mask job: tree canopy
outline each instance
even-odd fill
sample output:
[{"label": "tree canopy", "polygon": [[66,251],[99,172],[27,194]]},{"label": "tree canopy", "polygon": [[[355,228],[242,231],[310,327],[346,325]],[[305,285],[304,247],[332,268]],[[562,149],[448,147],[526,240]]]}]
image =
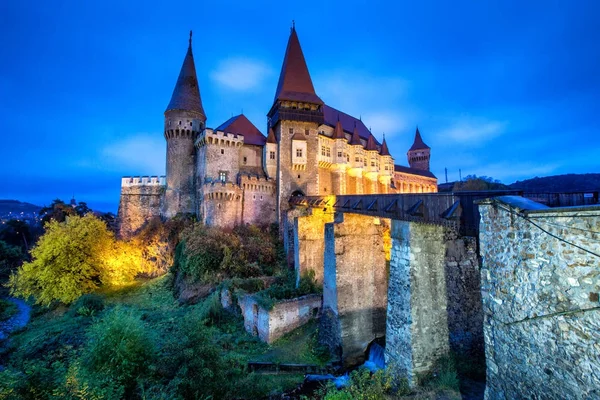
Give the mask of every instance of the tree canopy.
[{"label": "tree canopy", "polygon": [[509,189],[509,187],[501,183],[499,180],[486,176],[467,175],[462,182],[456,182],[453,187],[453,192],[462,191],[477,191],[496,190]]},{"label": "tree canopy", "polygon": [[33,296],[38,304],[47,305],[56,300],[68,304],[84,294],[92,292],[102,285],[120,285],[131,281],[141,269],[141,250],[127,242],[116,241],[112,232],[108,230],[105,223],[89,212],[82,217],[75,215],[69,216],[64,223],[53,220],[46,224],[46,231],[37,244],[31,251],[32,261],[24,263],[10,278],[9,285],[12,295],[25,298]]}]

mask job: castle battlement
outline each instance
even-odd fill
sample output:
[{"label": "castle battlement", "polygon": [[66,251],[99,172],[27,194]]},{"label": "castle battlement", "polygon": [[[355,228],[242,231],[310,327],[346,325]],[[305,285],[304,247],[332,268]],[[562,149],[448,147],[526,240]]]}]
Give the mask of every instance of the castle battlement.
[{"label": "castle battlement", "polygon": [[272,193],[276,190],[276,184],[274,180],[268,178],[253,176],[241,176],[240,182],[240,186],[246,191]]},{"label": "castle battlement", "polygon": [[149,186],[166,186],[166,176],[123,176],[121,182],[121,187],[126,187]]},{"label": "castle battlement", "polygon": [[195,144],[199,147],[209,144],[213,144],[225,146],[238,147],[242,146],[244,143],[244,136],[239,134],[228,133],[223,131],[219,131],[208,128],[206,128],[198,137]]}]

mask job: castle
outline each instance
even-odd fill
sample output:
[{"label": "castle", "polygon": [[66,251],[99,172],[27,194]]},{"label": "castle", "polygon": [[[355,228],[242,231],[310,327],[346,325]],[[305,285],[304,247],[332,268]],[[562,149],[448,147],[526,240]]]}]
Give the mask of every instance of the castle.
[{"label": "castle", "polygon": [[296,31],[292,26],[272,107],[268,112],[267,137],[242,114],[231,118],[214,129],[206,127],[207,118],[203,107],[194,63],[191,32],[187,52],[170,101],[164,114],[164,136],[167,142],[166,177],[123,177],[118,215],[121,235],[126,236],[135,232],[151,217],[171,218],[178,214],[193,214],[206,224],[227,227],[243,224],[266,224],[280,221],[289,207],[290,196],[315,195],[402,193],[437,192],[437,178],[429,171],[430,149],[423,141],[417,127],[413,145],[407,152],[409,167],[395,165],[384,137],[380,144],[362,121],[324,103],[315,91]]}]

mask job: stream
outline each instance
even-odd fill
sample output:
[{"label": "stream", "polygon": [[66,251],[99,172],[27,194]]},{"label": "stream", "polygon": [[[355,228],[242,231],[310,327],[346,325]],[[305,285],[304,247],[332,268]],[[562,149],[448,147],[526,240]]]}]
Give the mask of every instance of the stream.
[{"label": "stream", "polygon": [[10,333],[25,326],[28,322],[30,318],[31,311],[31,307],[24,301],[20,299],[10,297],[5,299],[16,305],[18,310],[17,313],[8,319],[0,322],[0,340],[6,340],[10,334]]}]

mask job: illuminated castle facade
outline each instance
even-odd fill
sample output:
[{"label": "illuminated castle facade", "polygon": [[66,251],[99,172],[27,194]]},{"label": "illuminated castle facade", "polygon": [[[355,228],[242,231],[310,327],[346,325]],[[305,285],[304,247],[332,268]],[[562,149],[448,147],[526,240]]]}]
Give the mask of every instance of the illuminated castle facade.
[{"label": "illuminated castle facade", "polygon": [[272,107],[268,112],[266,136],[243,115],[235,116],[213,129],[206,126],[207,117],[203,107],[195,67],[191,40],[164,119],[164,136],[167,142],[166,177],[122,177],[119,213],[121,235],[126,236],[135,232],[151,217],[171,218],[178,214],[193,214],[207,224],[228,227],[240,224],[267,224],[279,221],[289,206],[289,197],[300,195],[375,194],[386,193],[437,192],[437,178],[429,171],[430,149],[423,141],[417,128],[414,143],[408,152],[409,167],[396,165],[385,140],[380,143],[360,120],[325,104],[315,91],[296,31],[292,27]]}]

